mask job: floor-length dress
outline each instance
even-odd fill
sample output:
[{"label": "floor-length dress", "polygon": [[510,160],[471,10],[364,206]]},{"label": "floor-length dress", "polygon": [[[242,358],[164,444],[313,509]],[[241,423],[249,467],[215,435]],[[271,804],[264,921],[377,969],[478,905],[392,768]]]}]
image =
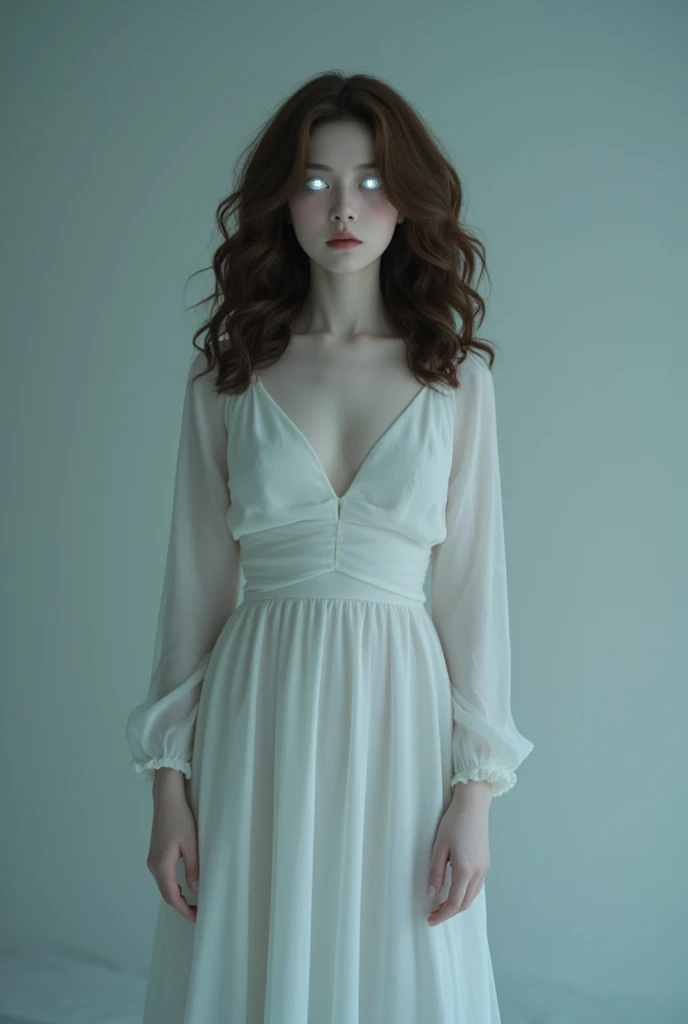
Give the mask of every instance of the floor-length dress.
[{"label": "floor-length dress", "polygon": [[[202,352],[192,360],[185,395],[168,552],[148,698],[129,714],[126,731],[135,774],[148,780],[161,765],[181,769],[197,823],[200,876],[197,899],[188,889],[181,860],[177,877],[187,899],[199,907],[195,924],[160,900],[143,1024],[500,1024],[486,926],[485,884],[466,910],[431,928],[426,915],[447,897],[452,875],[433,901],[426,894],[434,837],[456,783],[489,779],[496,797],[516,784],[515,769],[534,747],[516,728],[510,709],[510,650],[503,526],[493,381],[487,364],[472,350],[457,371],[462,386],[424,385],[377,439],[345,494],[337,496],[312,445],[254,373],[244,394],[216,395],[215,371],[192,381],[207,364]],[[425,609],[424,584],[429,563],[433,566],[430,613]]]}]

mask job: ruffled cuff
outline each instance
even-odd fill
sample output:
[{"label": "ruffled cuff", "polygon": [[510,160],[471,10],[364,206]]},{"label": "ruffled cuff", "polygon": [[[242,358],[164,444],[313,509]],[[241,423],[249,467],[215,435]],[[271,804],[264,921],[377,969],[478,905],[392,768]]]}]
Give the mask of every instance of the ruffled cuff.
[{"label": "ruffled cuff", "polygon": [[183,772],[187,779],[191,779],[191,763],[181,758],[167,757],[154,758],[145,763],[132,759],[130,762],[130,770],[135,776],[144,781],[152,781],[154,777],[155,771],[159,768],[168,767]]},{"label": "ruffled cuff", "polygon": [[452,790],[457,783],[466,783],[470,781],[489,781],[492,785],[492,797],[499,796],[511,789],[517,782],[515,771],[493,764],[477,766],[460,770],[452,777],[451,784]]}]

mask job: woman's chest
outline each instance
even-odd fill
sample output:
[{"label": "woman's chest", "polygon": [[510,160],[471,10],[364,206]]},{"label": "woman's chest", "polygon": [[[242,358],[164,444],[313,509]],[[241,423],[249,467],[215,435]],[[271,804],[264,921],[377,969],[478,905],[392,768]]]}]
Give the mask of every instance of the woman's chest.
[{"label": "woman's chest", "polygon": [[413,376],[408,366],[397,358],[348,360],[324,359],[305,361],[284,356],[276,363],[257,372],[257,384],[265,399],[310,445],[335,493],[342,495],[347,491],[370,453],[391,427],[417,399],[425,387]]}]

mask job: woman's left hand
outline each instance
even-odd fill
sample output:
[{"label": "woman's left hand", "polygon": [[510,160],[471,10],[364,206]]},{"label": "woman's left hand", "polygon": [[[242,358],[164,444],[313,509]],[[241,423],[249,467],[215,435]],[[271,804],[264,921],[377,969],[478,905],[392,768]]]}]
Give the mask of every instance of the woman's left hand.
[{"label": "woman's left hand", "polygon": [[456,783],[452,801],[441,819],[433,846],[428,884],[435,887],[435,896],[444,886],[447,862],[451,863],[451,885],[446,901],[428,916],[429,925],[437,925],[469,907],[481,888],[490,865],[489,846],[489,808],[491,801],[491,785],[488,781]]}]

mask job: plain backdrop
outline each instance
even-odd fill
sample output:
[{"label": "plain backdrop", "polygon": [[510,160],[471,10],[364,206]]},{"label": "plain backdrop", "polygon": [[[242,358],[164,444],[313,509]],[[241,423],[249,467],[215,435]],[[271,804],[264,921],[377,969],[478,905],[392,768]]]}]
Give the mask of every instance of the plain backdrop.
[{"label": "plain backdrop", "polygon": [[214,286],[210,272],[187,281],[216,248],[215,207],[232,188],[234,161],[262,122],[306,77],[330,69],[379,75],[411,101],[446,147],[466,189],[469,223],[485,244],[493,287],[482,281],[489,312],[478,333],[499,346],[495,369],[510,603],[513,714],[535,749],[519,771],[516,789],[491,804],[491,868],[486,882],[491,946],[498,986],[515,975],[642,998],[686,997],[686,700],[687,444],[686,232],[688,228],[687,5],[679,2],[528,2],[320,3],[45,2],[6,0],[0,5],[2,77],[2,354],[1,375],[2,513],[1,940],[53,938],[137,965],[149,959],[159,892],[146,866],[152,809],[151,788],[129,773],[125,718],[147,691],[169,525],[184,382],[201,313],[189,308]]}]

